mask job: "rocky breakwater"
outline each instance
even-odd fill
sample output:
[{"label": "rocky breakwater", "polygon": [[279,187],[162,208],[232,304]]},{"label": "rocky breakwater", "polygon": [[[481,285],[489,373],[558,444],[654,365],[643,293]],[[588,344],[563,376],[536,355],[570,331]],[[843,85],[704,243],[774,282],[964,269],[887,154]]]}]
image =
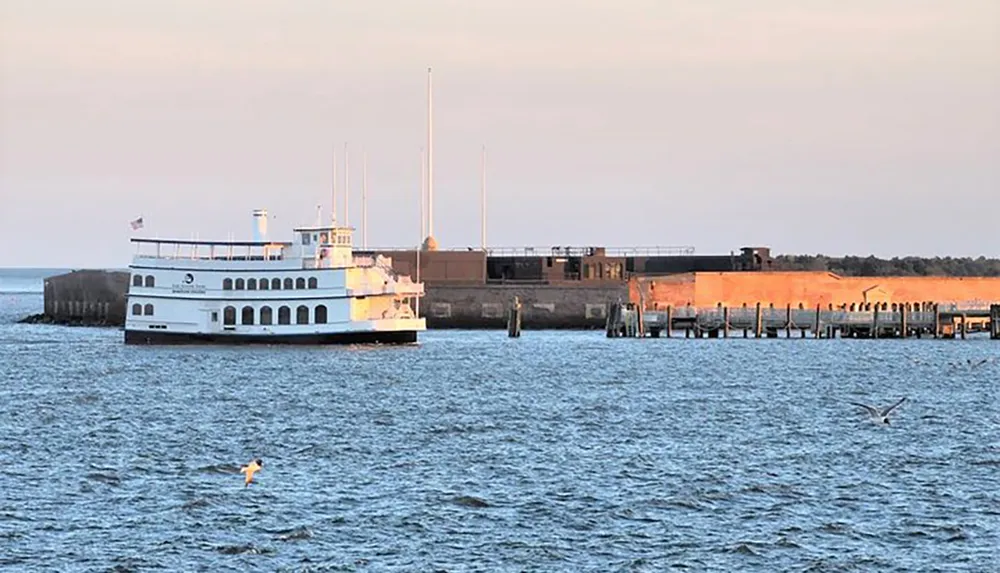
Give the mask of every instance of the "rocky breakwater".
[{"label": "rocky breakwater", "polygon": [[44,279],[44,313],[26,317],[20,322],[88,326],[123,326],[125,321],[129,273],[122,271],[92,270],[78,270]]}]

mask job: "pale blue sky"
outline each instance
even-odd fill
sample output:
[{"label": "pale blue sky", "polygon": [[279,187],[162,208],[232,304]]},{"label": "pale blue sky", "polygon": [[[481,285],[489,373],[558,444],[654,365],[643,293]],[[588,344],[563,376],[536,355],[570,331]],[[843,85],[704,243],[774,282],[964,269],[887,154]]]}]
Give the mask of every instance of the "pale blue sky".
[{"label": "pale blue sky", "polygon": [[694,245],[699,253],[722,253],[747,245],[767,245],[782,253],[1000,256],[996,214],[1000,211],[1000,3],[993,0],[615,0],[466,0],[268,1],[0,0],[0,245],[0,266],[126,266],[131,255],[128,221],[142,213],[149,235],[249,239],[253,208],[270,209],[272,233],[282,239],[293,224],[313,222],[318,202],[329,212],[331,148],[351,143],[351,223],[360,223],[360,148],[369,151],[370,243],[378,245],[416,244],[418,238],[419,149],[424,143],[426,67],[435,67],[435,233],[442,246],[479,245],[479,153],[484,142],[489,150],[489,241],[491,245]]}]

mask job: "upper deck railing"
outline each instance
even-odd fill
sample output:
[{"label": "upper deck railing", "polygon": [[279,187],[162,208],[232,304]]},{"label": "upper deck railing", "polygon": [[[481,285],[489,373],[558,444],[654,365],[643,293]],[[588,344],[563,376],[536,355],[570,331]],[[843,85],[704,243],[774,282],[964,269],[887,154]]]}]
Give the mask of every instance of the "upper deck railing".
[{"label": "upper deck railing", "polygon": [[135,256],[141,258],[187,260],[271,261],[284,260],[284,248],[290,247],[292,243],[274,242],[213,241],[147,239],[133,238],[132,242],[136,245]]},{"label": "upper deck railing", "polygon": [[[554,246],[545,247],[537,246],[523,246],[521,247],[489,247],[485,250],[488,256],[515,256],[576,257],[595,256],[603,248],[604,255],[614,257],[643,256],[690,256],[695,254],[695,247],[691,246],[606,247]],[[389,252],[412,251],[416,250],[416,246],[395,246],[387,247],[354,248],[360,252]],[[483,252],[479,247],[452,247],[435,249],[444,252]]]}]

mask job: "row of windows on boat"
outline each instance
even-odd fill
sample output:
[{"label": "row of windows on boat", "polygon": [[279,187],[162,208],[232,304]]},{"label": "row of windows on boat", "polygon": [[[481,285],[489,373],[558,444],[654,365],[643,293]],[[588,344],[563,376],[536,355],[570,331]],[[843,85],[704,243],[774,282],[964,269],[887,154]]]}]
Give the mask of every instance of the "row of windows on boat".
[{"label": "row of windows on boat", "polygon": [[[264,306],[258,310],[251,306],[244,306],[239,312],[240,325],[270,325],[274,324],[283,325],[292,324],[292,309],[287,306],[282,306],[277,309],[277,316],[275,317],[272,307]],[[326,324],[328,319],[328,308],[324,305],[317,305],[311,310],[307,305],[301,305],[295,308],[295,324],[310,324],[310,318],[313,324]],[[223,311],[223,324],[227,326],[237,325],[237,309],[232,306],[226,306]],[[213,322],[217,320],[217,315],[213,313]]]},{"label": "row of windows on boat", "polygon": [[[223,290],[291,290],[314,289],[318,288],[318,282],[316,277],[305,278],[301,277],[294,280],[290,278],[281,279],[277,278],[269,279],[263,278],[258,280],[254,278],[246,279],[239,278],[235,279],[225,278],[222,286]],[[155,287],[155,277],[151,275],[144,276],[140,275],[134,275],[132,281],[133,286],[151,288]]]},{"label": "row of windows on boat", "polygon": [[[240,324],[245,325],[273,325],[275,319],[273,309],[268,306],[264,306],[259,309],[259,314],[253,306],[244,306],[240,311]],[[300,305],[295,310],[295,324],[310,324],[310,317],[313,324],[327,324],[328,311],[326,305],[318,305],[311,310],[307,305]],[[278,308],[276,325],[287,325],[292,324],[292,309],[286,305]],[[141,305],[137,303],[132,305],[132,314],[136,316],[154,316],[154,305],[150,304]],[[223,325],[236,325],[237,309],[232,306],[226,306],[223,311]],[[218,313],[212,312],[212,321],[217,323]]]}]

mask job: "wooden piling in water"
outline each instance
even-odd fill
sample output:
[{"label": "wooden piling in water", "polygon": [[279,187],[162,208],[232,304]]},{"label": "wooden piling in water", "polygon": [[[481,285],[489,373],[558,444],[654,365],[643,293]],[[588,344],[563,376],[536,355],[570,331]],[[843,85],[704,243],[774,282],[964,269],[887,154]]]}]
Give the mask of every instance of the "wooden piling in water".
[{"label": "wooden piling in water", "polygon": [[960,314],[960,336],[962,340],[966,339],[967,329],[967,317],[965,313]]},{"label": "wooden piling in water", "polygon": [[723,308],[723,337],[728,339],[730,328],[730,310],[728,306]]},{"label": "wooden piling in water", "polygon": [[521,304],[518,297],[514,296],[508,312],[508,337],[515,338],[520,337],[521,331]]},{"label": "wooden piling in water", "polygon": [[666,323],[665,330],[667,339],[671,337],[672,324],[673,320],[673,309],[672,305],[668,305],[666,311]]},{"label": "wooden piling in water", "polygon": [[1000,340],[1000,304],[992,304],[990,307],[990,338],[993,340]]},{"label": "wooden piling in water", "polygon": [[791,317],[791,305],[790,303],[786,305],[786,322],[785,326],[786,332],[786,339],[791,337],[792,324]]},{"label": "wooden piling in water", "polygon": [[817,304],[815,313],[814,326],[814,338],[821,338],[821,305]]},{"label": "wooden piling in water", "polygon": [[880,306],[877,302],[874,309],[873,320],[871,333],[871,337],[875,339],[879,338],[879,312]]},{"label": "wooden piling in water", "polygon": [[906,339],[908,336],[908,315],[907,308],[905,304],[900,306],[900,315],[901,327],[900,334],[903,339]]},{"label": "wooden piling in water", "polygon": [[755,338],[762,338],[762,325],[763,327],[762,314],[761,303],[757,302],[756,306],[755,321]]},{"label": "wooden piling in water", "polygon": [[936,302],[933,307],[934,315],[934,339],[941,337],[941,325],[939,305]]}]

